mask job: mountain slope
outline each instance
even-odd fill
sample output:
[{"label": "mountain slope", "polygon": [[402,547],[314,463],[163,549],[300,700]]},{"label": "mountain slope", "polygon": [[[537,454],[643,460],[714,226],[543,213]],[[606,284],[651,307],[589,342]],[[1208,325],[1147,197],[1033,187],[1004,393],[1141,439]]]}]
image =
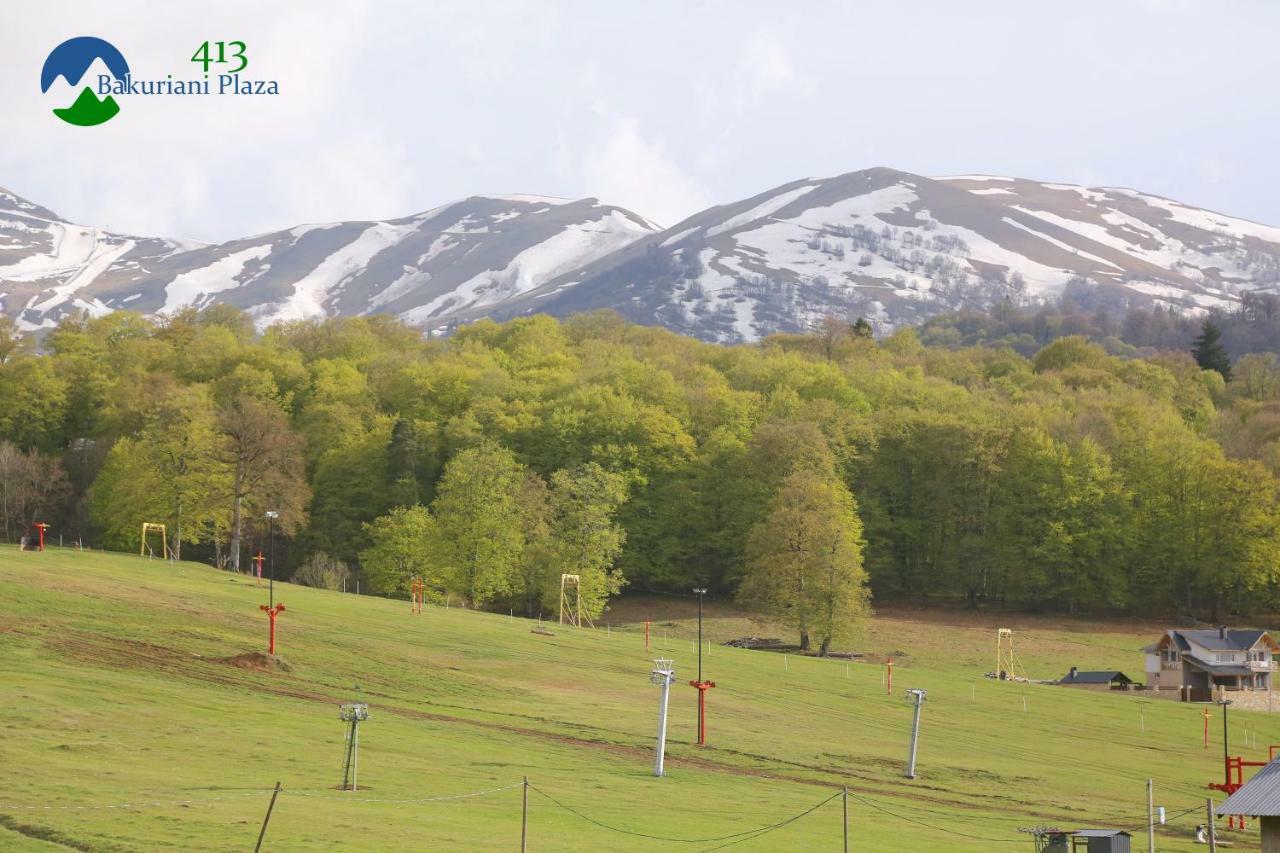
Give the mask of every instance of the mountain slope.
[{"label": "mountain slope", "polygon": [[753,340],[772,332],[800,330],[825,314],[868,316],[884,330],[960,307],[986,308],[1003,299],[1026,302],[1057,297],[1071,282],[1091,284],[1114,298],[1137,303],[1161,302],[1192,310],[1233,306],[1245,290],[1274,289],[1280,278],[1280,230],[1124,189],[1095,189],[1001,177],[971,176],[931,179],[879,167],[832,178],[796,181],[734,204],[712,208],[544,286],[505,307],[510,314],[536,310],[559,314],[610,306],[637,322],[655,323],[715,341]]},{"label": "mountain slope", "polygon": [[66,222],[50,211],[0,188],[0,294],[4,313],[16,317],[21,327],[28,330],[55,323],[54,318],[77,310],[99,315],[121,305],[110,306],[96,296],[97,285],[110,272],[139,275],[174,255],[199,246],[191,242],[129,236]]},{"label": "mountain slope", "polygon": [[474,197],[402,219],[306,225],[211,246],[129,237],[66,223],[49,211],[0,190],[0,279],[5,309],[27,330],[52,325],[69,311],[86,310],[96,314],[122,307],[153,314],[221,301],[243,308],[264,323],[324,316],[394,313],[415,324],[462,309],[478,310],[497,304],[657,230],[652,224],[627,211],[588,199],[572,201],[531,196]]},{"label": "mountain slope", "polygon": [[307,225],[214,245],[123,235],[68,223],[49,211],[0,189],[0,300],[24,329],[48,328],[70,312],[127,308],[153,314],[222,301],[244,309],[263,323],[327,316],[390,313],[422,328],[442,329],[483,316],[508,317],[536,311],[561,315],[597,308],[615,309],[635,322],[657,324],[711,341],[750,341],[778,331],[801,331],[822,316],[866,316],[883,332],[961,307],[984,309],[1006,300],[1023,304],[1055,298],[1069,287],[1114,304],[1165,304],[1193,312],[1235,306],[1246,291],[1275,290],[1280,283],[1280,230],[1127,189],[1083,187],[1004,177],[971,175],[931,179],[882,167],[828,178],[799,180],[740,201],[707,209],[664,231],[631,212],[590,199],[572,201],[532,196],[473,197],[401,219]]}]

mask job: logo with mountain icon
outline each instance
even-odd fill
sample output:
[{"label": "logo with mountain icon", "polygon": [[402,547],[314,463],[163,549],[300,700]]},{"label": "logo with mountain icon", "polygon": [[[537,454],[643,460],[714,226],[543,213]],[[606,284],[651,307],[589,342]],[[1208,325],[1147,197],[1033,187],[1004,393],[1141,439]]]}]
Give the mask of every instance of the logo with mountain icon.
[{"label": "logo with mountain icon", "polygon": [[[100,60],[117,80],[124,81],[129,77],[130,69],[123,55],[110,43],[97,37],[83,36],[69,39],[58,45],[49,55],[44,64],[41,75],[41,91],[47,93],[58,77],[62,77],[71,87],[77,87],[93,63]],[[93,126],[103,124],[115,116],[120,110],[118,103],[110,93],[100,100],[91,86],[85,85],[70,106],[52,109],[54,114],[67,123],[78,126]]]}]

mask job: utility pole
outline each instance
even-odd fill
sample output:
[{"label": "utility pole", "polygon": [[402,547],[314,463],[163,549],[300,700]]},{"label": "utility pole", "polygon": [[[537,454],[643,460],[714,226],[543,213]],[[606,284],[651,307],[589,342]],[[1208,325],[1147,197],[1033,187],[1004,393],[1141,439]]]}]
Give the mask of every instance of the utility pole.
[{"label": "utility pole", "polygon": [[1149,778],[1146,785],[1147,799],[1148,835],[1148,853],[1155,853],[1154,807],[1153,806],[1153,781]]},{"label": "utility pole", "polygon": [[915,771],[918,739],[922,705],[923,705],[928,691],[921,689],[908,689],[907,696],[914,706],[913,719],[908,767],[905,778],[914,779],[916,775]]},{"label": "utility pole", "polygon": [[667,715],[669,688],[675,677],[674,662],[670,659],[655,659],[650,681],[660,687],[660,698],[657,737],[657,744],[654,769],[654,775],[661,778],[664,774],[664,759],[667,728]]},{"label": "utility pole", "polygon": [[269,571],[269,607],[274,604],[273,594],[274,576],[274,521],[278,516],[278,512],[274,511],[266,511],[266,517],[269,522],[269,560],[270,564]]}]

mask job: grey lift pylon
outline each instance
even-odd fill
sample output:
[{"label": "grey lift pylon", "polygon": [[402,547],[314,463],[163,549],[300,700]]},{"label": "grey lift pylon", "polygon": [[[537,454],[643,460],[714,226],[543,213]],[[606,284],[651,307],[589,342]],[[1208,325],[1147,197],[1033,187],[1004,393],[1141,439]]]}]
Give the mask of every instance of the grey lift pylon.
[{"label": "grey lift pylon", "polygon": [[675,678],[674,662],[670,659],[656,659],[651,674],[651,682],[660,687],[660,698],[654,775],[660,777],[664,775],[664,766],[665,744],[667,729],[667,716],[669,689]]},{"label": "grey lift pylon", "polygon": [[340,705],[340,720],[349,723],[344,764],[342,789],[354,791],[358,789],[358,763],[359,723],[369,718],[368,705],[359,701]]},{"label": "grey lift pylon", "polygon": [[925,701],[927,691],[922,689],[908,689],[905,696],[914,706],[913,719],[908,767],[906,773],[906,778],[915,779],[916,756],[922,706]]}]

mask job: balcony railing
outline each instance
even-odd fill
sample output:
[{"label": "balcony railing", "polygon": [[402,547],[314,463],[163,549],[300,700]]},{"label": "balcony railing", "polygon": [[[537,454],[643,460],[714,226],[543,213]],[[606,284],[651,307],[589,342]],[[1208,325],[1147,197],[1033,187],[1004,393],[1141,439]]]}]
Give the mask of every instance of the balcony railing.
[{"label": "balcony railing", "polygon": [[1250,661],[1246,663],[1250,669],[1255,672],[1269,672],[1276,671],[1277,665],[1275,661]]}]

